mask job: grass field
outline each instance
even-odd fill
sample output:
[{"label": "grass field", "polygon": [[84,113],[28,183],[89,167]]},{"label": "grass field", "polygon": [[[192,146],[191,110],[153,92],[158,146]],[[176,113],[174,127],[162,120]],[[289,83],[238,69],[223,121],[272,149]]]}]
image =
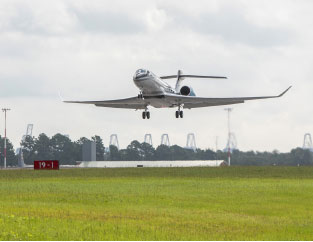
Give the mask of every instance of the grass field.
[{"label": "grass field", "polygon": [[58,171],[0,170],[0,240],[313,240],[313,167],[227,167],[223,168],[147,168],[113,169],[67,169]]}]

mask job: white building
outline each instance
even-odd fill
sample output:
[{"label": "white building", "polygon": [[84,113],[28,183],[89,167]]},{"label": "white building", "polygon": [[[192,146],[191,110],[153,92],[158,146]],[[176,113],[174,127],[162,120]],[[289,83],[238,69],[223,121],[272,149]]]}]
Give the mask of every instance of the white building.
[{"label": "white building", "polygon": [[216,167],[220,166],[225,162],[222,160],[196,160],[180,161],[176,160],[178,161],[86,161],[78,162],[78,167],[85,168],[117,168],[138,167]]}]

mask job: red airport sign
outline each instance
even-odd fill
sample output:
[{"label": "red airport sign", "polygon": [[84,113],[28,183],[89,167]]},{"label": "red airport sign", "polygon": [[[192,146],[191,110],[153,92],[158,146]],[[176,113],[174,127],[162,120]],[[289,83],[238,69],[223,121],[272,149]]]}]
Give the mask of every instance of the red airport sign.
[{"label": "red airport sign", "polygon": [[48,170],[59,170],[59,161],[57,160],[43,160],[41,161],[34,161],[34,170],[43,170],[41,169]]}]

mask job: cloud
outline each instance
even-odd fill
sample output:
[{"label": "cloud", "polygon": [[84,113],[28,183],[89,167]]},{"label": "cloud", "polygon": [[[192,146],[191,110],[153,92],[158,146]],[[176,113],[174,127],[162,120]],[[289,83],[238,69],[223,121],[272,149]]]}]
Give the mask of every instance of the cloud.
[{"label": "cloud", "polygon": [[[292,33],[290,29],[281,26],[279,27],[269,25],[265,26],[259,25],[248,18],[245,13],[245,9],[239,7],[232,3],[230,6],[224,6],[213,12],[203,12],[196,15],[190,15],[186,12],[182,12],[176,9],[170,9],[171,14],[173,14],[174,23],[178,25],[176,28],[182,28],[191,32],[195,32],[201,35],[203,34],[218,37],[222,40],[230,44],[239,44],[258,47],[275,47],[289,44],[292,37]],[[175,29],[174,25],[172,29]]]},{"label": "cloud", "polygon": [[158,31],[164,29],[165,26],[169,21],[168,17],[165,10],[163,9],[154,8],[154,9],[149,10],[145,13],[146,21],[147,24],[150,30],[154,31]]},{"label": "cloud", "polygon": [[47,4],[41,1],[27,2],[22,2],[8,1],[3,4],[1,11],[5,15],[1,17],[5,19],[0,26],[0,33],[13,32],[20,32],[26,35],[56,35],[65,34],[71,31],[76,26],[76,21],[74,17],[68,10],[66,4],[56,0],[54,4]]},{"label": "cloud", "polygon": [[[12,107],[9,134],[17,145],[28,122],[35,124],[35,135],[42,132],[52,135],[60,131],[76,138],[98,134],[105,138],[112,133],[118,133],[123,148],[133,139],[142,140],[145,133],[153,133],[154,144],[158,144],[162,133],[169,133],[172,144],[185,145],[187,132],[195,132],[198,146],[204,148],[215,146],[215,137],[219,136],[220,148],[226,144],[227,125],[224,107],[187,110],[183,120],[175,120],[173,109],[165,110],[151,109],[151,120],[142,121],[140,112],[100,108],[92,106],[68,105],[59,102],[57,95],[59,89],[66,99],[110,99],[136,96],[138,92],[131,79],[135,70],[142,67],[147,68],[158,75],[171,75],[181,69],[187,74],[227,75],[229,80],[186,80],[185,85],[191,85],[199,96],[217,97],[267,95],[277,94],[292,83],[295,87],[281,99],[251,102],[235,106],[232,115],[232,127],[237,136],[240,149],[288,150],[300,144],[304,133],[313,131],[312,119],[306,115],[312,111],[309,104],[313,101],[310,91],[313,87],[312,80],[312,47],[313,35],[310,30],[312,18],[310,5],[303,1],[274,0],[270,3],[263,1],[222,0],[216,1],[140,1],[84,1],[78,0],[28,1],[2,0],[0,7],[0,105]],[[51,113],[58,118],[50,119]]]},{"label": "cloud", "polygon": [[[144,20],[133,14],[126,12],[113,11],[108,9],[98,8],[85,8],[79,5],[76,5],[72,2],[56,1],[52,4],[49,4],[38,1],[33,2],[22,2],[10,4],[7,2],[0,11],[3,14],[0,25],[0,33],[13,32],[19,32],[25,35],[59,35],[78,34],[81,32],[88,32],[102,34],[136,34],[147,30],[147,26]],[[153,18],[157,17],[155,12],[148,24],[152,24]]]},{"label": "cloud", "polygon": [[74,13],[77,19],[78,23],[78,27],[82,30],[86,32],[96,33],[119,34],[124,34],[128,35],[135,34],[142,32],[146,30],[144,23],[128,14],[119,13],[107,11],[94,10],[92,11],[85,11],[81,9],[71,9],[72,13]]}]

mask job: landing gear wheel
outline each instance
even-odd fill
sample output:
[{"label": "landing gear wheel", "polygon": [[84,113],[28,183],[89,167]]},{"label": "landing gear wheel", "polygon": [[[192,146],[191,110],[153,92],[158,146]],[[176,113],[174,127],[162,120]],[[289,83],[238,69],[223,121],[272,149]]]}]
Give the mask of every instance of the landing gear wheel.
[{"label": "landing gear wheel", "polygon": [[138,99],[143,99],[143,94],[138,94]]},{"label": "landing gear wheel", "polygon": [[179,114],[180,118],[183,118],[183,111],[179,111]]},{"label": "landing gear wheel", "polygon": [[146,117],[146,112],[142,112],[142,118],[145,119]]},{"label": "landing gear wheel", "polygon": [[176,118],[179,118],[179,111],[176,111],[175,114]]},{"label": "landing gear wheel", "polygon": [[147,119],[150,119],[150,112],[146,112],[146,115]]}]

